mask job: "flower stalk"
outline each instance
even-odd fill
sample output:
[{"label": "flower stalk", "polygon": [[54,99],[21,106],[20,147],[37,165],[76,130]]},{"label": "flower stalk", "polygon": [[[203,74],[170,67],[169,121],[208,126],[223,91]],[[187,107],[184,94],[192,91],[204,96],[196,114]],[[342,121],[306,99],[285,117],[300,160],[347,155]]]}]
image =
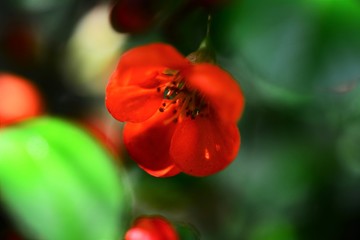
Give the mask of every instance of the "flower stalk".
[{"label": "flower stalk", "polygon": [[215,52],[211,43],[210,36],[211,17],[210,13],[208,16],[207,29],[205,37],[200,44],[198,50],[188,55],[187,58],[189,61],[195,64],[200,63],[205,63],[216,64],[216,57]]}]

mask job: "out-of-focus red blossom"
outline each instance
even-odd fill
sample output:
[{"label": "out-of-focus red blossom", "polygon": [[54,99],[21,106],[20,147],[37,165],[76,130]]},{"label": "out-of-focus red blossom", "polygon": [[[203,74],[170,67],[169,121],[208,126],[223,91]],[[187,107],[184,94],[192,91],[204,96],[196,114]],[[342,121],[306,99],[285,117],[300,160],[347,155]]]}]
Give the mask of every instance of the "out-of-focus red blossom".
[{"label": "out-of-focus red blossom", "polygon": [[126,232],[125,236],[125,240],[178,240],[179,236],[170,222],[169,222],[164,218],[160,216],[152,216],[150,217],[141,217],[136,219],[132,227]]},{"label": "out-of-focus red blossom", "polygon": [[130,50],[123,55],[110,79],[106,91],[106,106],[113,117],[120,121],[126,122],[124,129],[124,143],[130,155],[140,167],[153,176],[162,177],[172,176],[182,172],[195,176],[207,176],[218,172],[230,164],[235,158],[240,146],[240,135],[236,124],[242,114],[244,106],[244,97],[238,85],[231,75],[216,65],[197,61],[202,57],[191,53],[191,61],[181,55],[176,49],[169,45],[160,43],[156,43],[138,47]]},{"label": "out-of-focus red blossom", "polygon": [[117,0],[111,10],[110,17],[110,21],[113,28],[117,31],[123,33],[138,33],[144,31],[150,27],[154,22],[156,15],[156,10],[154,9],[153,2],[155,1],[141,0]]},{"label": "out-of-focus red blossom", "polygon": [[37,116],[43,113],[43,105],[41,97],[39,92],[35,86],[31,82],[26,79],[16,75],[5,73],[0,73],[0,127],[19,122],[29,118]]}]

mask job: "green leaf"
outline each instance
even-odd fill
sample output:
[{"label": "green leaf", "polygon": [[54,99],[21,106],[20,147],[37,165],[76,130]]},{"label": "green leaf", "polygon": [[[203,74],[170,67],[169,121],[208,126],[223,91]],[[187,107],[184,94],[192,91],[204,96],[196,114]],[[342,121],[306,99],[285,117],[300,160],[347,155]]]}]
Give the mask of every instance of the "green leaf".
[{"label": "green leaf", "polygon": [[16,126],[0,130],[0,184],[3,200],[20,226],[37,239],[67,240],[106,240],[118,239],[125,230],[125,225],[121,218],[128,212],[127,188],[123,180],[122,172],[113,163],[111,156],[93,139],[79,128],[59,119],[45,117],[25,122]]},{"label": "green leaf", "polygon": [[[257,99],[263,95],[266,103],[272,97],[277,104],[282,102],[286,104],[291,93],[297,97],[290,101],[304,102],[300,95],[309,100],[309,94],[314,95],[336,88],[346,86],[360,79],[360,4],[354,0],[296,0],[292,1],[282,0],[267,1],[263,0],[246,0],[237,1],[217,13],[213,18],[212,39],[218,52],[220,65],[229,70],[240,82],[248,99],[253,98]],[[282,92],[272,91],[271,85],[284,90]]]}]

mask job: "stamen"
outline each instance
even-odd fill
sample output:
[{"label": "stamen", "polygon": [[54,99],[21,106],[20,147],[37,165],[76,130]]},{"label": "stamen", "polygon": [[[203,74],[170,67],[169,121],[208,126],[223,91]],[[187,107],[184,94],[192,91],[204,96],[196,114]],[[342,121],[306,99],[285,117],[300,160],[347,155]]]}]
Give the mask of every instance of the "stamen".
[{"label": "stamen", "polygon": [[166,87],[164,91],[164,93],[163,97],[167,99],[173,99],[178,93],[177,88],[171,87]]},{"label": "stamen", "polygon": [[171,122],[181,122],[184,118],[189,117],[194,120],[197,116],[204,117],[208,116],[209,111],[208,106],[206,102],[200,94],[196,91],[191,90],[187,87],[185,83],[184,78],[177,70],[167,69],[161,73],[165,76],[170,78],[167,83],[157,88],[158,92],[162,93],[164,99],[159,110],[161,112],[165,112],[170,108],[173,115],[164,121],[164,124],[168,124]]}]

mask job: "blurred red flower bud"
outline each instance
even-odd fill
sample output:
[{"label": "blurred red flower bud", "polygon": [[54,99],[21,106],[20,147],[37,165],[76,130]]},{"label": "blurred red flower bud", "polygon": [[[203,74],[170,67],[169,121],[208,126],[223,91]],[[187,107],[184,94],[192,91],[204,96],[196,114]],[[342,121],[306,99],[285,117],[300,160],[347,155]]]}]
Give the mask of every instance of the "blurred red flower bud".
[{"label": "blurred red flower bud", "polygon": [[24,78],[12,74],[4,73],[0,73],[0,126],[3,127],[3,126],[19,122],[26,119],[40,115],[43,111],[43,105],[41,97],[39,92],[35,86],[31,82]]},{"label": "blurred red flower bud", "polygon": [[135,220],[133,226],[126,232],[125,236],[125,240],[179,240],[179,236],[170,222],[169,222],[164,218],[160,216],[150,216],[148,217],[141,217]]}]

